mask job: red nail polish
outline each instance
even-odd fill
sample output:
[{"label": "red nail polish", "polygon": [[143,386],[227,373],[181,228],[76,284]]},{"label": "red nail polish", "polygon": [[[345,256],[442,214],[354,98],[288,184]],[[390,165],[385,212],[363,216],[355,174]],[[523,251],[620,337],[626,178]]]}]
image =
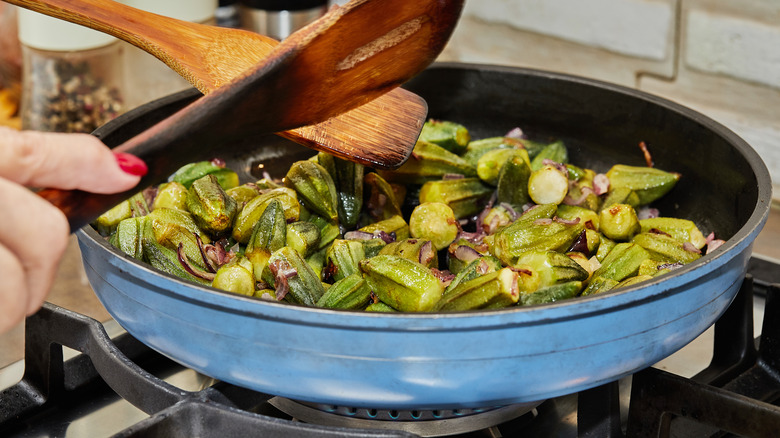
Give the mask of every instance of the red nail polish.
[{"label": "red nail polish", "polygon": [[120,152],[114,153],[119,167],[126,173],[137,176],[144,176],[148,171],[147,165],[139,158],[133,155]]}]

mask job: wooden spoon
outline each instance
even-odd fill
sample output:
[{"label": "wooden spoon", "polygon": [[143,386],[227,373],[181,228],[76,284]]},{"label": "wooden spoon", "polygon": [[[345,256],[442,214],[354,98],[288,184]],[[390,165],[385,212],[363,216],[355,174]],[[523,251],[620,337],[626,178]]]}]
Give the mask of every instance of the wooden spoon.
[{"label": "wooden spoon", "polygon": [[218,147],[248,136],[281,131],[320,122],[373,100],[411,78],[431,63],[442,50],[457,23],[464,0],[354,0],[342,7],[333,9],[324,16],[288,37],[250,71],[203,97],[114,149],[137,155],[149,164],[149,172],[134,190],[111,195],[97,195],[79,191],[43,190],[38,193],[58,207],[66,214],[74,231],[94,220],[102,213],[139,190],[163,180],[184,164],[206,158]]},{"label": "wooden spoon", "polygon": [[[128,42],[155,56],[205,94],[228,83],[269,55],[279,42],[271,38],[251,32],[187,22],[147,12],[109,0],[4,0],[9,3],[103,32]],[[348,112],[316,125],[280,132],[279,135],[311,148],[374,167],[383,168],[397,168],[409,157],[427,114],[427,106],[421,97],[399,88]]]}]

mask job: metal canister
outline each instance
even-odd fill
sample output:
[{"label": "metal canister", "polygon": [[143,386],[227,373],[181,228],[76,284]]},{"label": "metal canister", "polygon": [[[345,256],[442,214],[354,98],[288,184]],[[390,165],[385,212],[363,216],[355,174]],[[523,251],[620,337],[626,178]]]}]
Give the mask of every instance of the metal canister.
[{"label": "metal canister", "polygon": [[280,40],[285,38],[300,28],[323,15],[328,9],[328,0],[241,0],[240,15],[242,28],[252,31]]}]

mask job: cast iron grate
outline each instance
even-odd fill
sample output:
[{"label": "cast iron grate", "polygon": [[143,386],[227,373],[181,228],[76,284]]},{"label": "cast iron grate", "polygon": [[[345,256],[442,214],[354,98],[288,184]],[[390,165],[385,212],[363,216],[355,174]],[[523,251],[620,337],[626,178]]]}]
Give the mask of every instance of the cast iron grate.
[{"label": "cast iron grate", "polygon": [[[32,424],[51,423],[50,431],[67,427],[68,410],[76,410],[83,400],[123,398],[151,416],[114,436],[137,437],[246,436],[261,431],[266,436],[291,437],[409,437],[418,435],[402,431],[358,429],[300,423],[275,409],[269,401],[273,396],[219,382],[208,388],[195,392],[183,391],[159,378],[168,370],[182,368],[126,334],[110,339],[100,323],[90,318],[47,303],[42,310],[26,320],[25,375],[19,383],[0,392],[0,436],[10,436],[25,431]],[[774,437],[780,429],[780,409],[772,404],[780,395],[780,286],[764,280],[755,283],[749,274],[734,302],[715,326],[714,354],[710,366],[692,379],[686,379],[652,368],[634,374],[627,421],[621,422],[618,381],[558,400],[545,402],[538,407],[539,414],[522,416],[493,428],[467,435],[471,437],[516,436],[544,421],[547,411],[573,408],[576,417],[575,434],[581,437],[620,437],[721,436]],[[766,306],[761,339],[753,340],[752,306],[754,289],[766,295]],[[83,353],[65,362],[61,346]],[[774,264],[770,269],[780,275]]]}]

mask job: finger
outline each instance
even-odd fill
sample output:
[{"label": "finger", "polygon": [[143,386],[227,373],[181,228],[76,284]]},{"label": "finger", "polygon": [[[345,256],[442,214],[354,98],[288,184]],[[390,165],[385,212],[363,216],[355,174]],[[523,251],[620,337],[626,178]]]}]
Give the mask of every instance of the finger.
[{"label": "finger", "polygon": [[0,229],[0,244],[6,248],[19,260],[23,274],[26,279],[26,287],[25,308],[30,313],[34,312],[42,303],[51,287],[60,260],[67,246],[69,235],[69,224],[63,213],[51,204],[24,187],[0,178],[0,205],[6,206],[3,212],[3,225]]},{"label": "finger", "polygon": [[0,283],[0,333],[6,332],[22,320],[27,312],[27,286],[25,278],[24,271],[20,262],[12,252],[4,246],[0,245],[0,271],[2,274],[2,283]]},{"label": "finger", "polygon": [[96,137],[86,134],[47,133],[31,131],[18,131],[0,127],[0,176],[17,183],[28,186],[64,189],[77,189],[97,193],[113,193],[130,189],[139,182],[138,172],[134,175],[122,170],[115,154]]}]

